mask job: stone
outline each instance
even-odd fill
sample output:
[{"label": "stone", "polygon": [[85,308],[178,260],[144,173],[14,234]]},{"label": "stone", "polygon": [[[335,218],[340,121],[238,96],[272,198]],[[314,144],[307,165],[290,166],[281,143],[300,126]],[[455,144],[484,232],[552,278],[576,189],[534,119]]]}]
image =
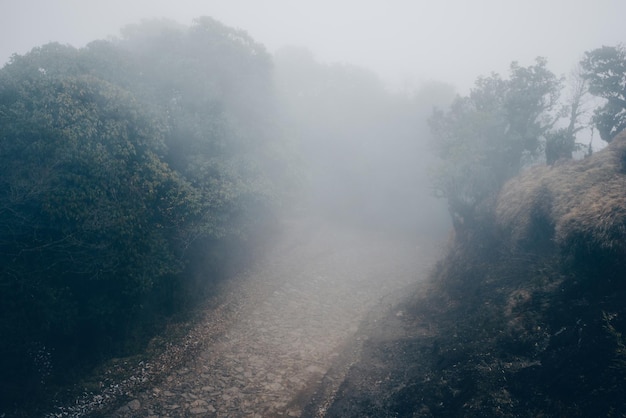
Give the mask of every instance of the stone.
[{"label": "stone", "polygon": [[310,373],[317,374],[324,374],[324,370],[319,367],[314,365],[309,365],[305,370]]},{"label": "stone", "polygon": [[203,407],[208,405],[208,403],[206,401],[199,399],[196,400],[191,403],[192,408],[193,407]]},{"label": "stone", "polygon": [[130,410],[136,411],[140,409],[141,408],[141,404],[139,400],[137,399],[133,399],[135,400],[130,401],[127,405]]},{"label": "stone", "polygon": [[188,412],[194,415],[204,414],[208,412],[208,409],[200,407],[195,407],[197,408],[191,408]]}]

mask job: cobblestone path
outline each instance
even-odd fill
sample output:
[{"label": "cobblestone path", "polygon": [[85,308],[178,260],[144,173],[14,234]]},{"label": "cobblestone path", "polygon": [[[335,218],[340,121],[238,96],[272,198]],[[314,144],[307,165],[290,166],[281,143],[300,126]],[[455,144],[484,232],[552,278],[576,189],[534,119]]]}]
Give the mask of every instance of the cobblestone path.
[{"label": "cobblestone path", "polygon": [[204,346],[199,355],[174,370],[155,386],[133,396],[132,400],[114,412],[111,417],[252,417],[301,416],[304,406],[327,371],[339,357],[344,347],[357,331],[360,322],[369,310],[382,304],[390,304],[406,286],[425,277],[425,272],[433,260],[433,248],[421,248],[414,243],[361,233],[342,228],[307,223],[294,225],[254,269],[235,282],[236,288],[232,290],[231,314],[224,318],[219,337]]}]

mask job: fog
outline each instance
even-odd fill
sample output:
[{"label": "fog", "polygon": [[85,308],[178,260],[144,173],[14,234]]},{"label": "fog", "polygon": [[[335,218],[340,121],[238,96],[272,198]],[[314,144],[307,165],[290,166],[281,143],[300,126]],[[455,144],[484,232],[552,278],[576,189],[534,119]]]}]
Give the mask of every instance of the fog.
[{"label": "fog", "polygon": [[275,79],[288,136],[295,142],[305,177],[303,181],[310,188],[304,188],[301,204],[317,214],[345,222],[381,227],[394,231],[429,232],[446,228],[448,223],[445,204],[432,196],[428,173],[432,168],[429,130],[426,122],[434,105],[445,107],[453,96],[453,88],[445,84],[432,82],[417,90],[411,98],[390,93],[375,74],[359,67],[323,64],[316,60],[312,52],[304,48],[290,47],[279,50],[275,55]]},{"label": "fog", "polygon": [[286,45],[307,46],[320,61],[349,63],[371,69],[383,78],[388,85],[397,89],[414,88],[424,81],[435,79],[454,84],[461,92],[470,87],[477,76],[495,71],[505,72],[510,62],[516,60],[526,66],[537,56],[548,57],[551,70],[557,74],[566,74],[586,50],[623,41],[626,34],[622,19],[626,12],[626,4],[615,0],[585,1],[558,0],[547,2],[539,0],[519,1],[477,0],[418,1],[400,0],[389,2],[346,0],[340,2],[327,0],[313,2],[285,0],[251,1],[181,0],[174,2],[163,0],[55,0],[27,0],[19,1],[1,0],[0,9],[0,62],[6,62],[13,53],[25,53],[34,46],[53,41],[80,47],[93,40],[119,34],[120,27],[143,19],[167,17],[186,25],[201,14],[211,16],[227,25],[243,29],[272,53]]},{"label": "fog", "polygon": [[[204,310],[196,341],[195,366],[182,370],[181,355],[164,369],[139,366],[126,372],[144,388],[161,381],[168,385],[139,395],[114,416],[132,416],[136,409],[163,402],[172,410],[181,407],[157,393],[173,393],[194,385],[193,403],[184,391],[184,411],[229,413],[242,405],[265,416],[308,416],[302,407],[334,362],[349,364],[356,333],[369,311],[385,306],[395,322],[406,314],[394,304],[408,295],[416,295],[449,237],[470,237],[482,228],[483,203],[492,204],[503,183],[531,165],[591,151],[590,107],[566,120],[562,105],[587,105],[559,76],[567,76],[587,51],[625,41],[626,3],[610,0],[587,2],[580,0],[319,1],[281,0],[0,0],[0,208],[0,287],[11,291],[0,293],[0,329],[10,331],[0,345],[0,395],[0,418],[14,405],[31,403],[31,393],[45,394],[56,383],[64,384],[107,359],[136,354],[178,314]],[[131,393],[111,382],[112,394]],[[135,378],[148,369],[151,376]]]},{"label": "fog", "polygon": [[73,0],[4,2],[0,14],[0,62],[7,63],[13,53],[24,54],[34,47],[53,41],[81,48],[93,40],[118,38],[123,27],[149,19],[167,19],[187,26],[200,16],[210,16],[228,26],[244,30],[257,42],[265,46],[274,59],[275,80],[284,111],[281,122],[301,158],[305,181],[311,186],[301,197],[320,212],[353,219],[355,211],[370,221],[377,219],[394,220],[395,227],[415,229],[418,224],[445,225],[445,210],[445,202],[433,200],[430,191],[429,129],[426,122],[435,105],[445,107],[455,93],[466,94],[478,76],[494,73],[506,74],[511,61],[529,66],[537,56],[546,57],[551,71],[558,75],[568,74],[586,51],[604,45],[617,45],[626,34],[621,20],[626,11],[626,5],[608,0],[591,3],[580,1],[545,1],[505,2],[492,0],[466,1],[396,1],[389,3],[348,0],[340,2],[323,1],[313,2],[278,0],[258,2],[241,0],[227,1],[180,0],[176,2],[139,0],[85,1]]}]

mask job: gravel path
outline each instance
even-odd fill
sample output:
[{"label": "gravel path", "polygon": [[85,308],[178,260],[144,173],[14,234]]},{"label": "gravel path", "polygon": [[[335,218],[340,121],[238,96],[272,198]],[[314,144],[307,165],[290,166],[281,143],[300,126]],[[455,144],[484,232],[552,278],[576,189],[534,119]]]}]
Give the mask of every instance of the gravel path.
[{"label": "gravel path", "polygon": [[[117,417],[247,417],[302,416],[304,407],[331,366],[336,367],[337,360],[348,361],[343,351],[356,333],[360,322],[370,310],[382,304],[391,306],[403,289],[424,277],[426,270],[432,263],[435,252],[433,248],[422,248],[411,242],[366,234],[313,222],[293,222],[274,247],[254,269],[233,282],[230,296],[225,296],[229,309],[218,309],[213,317],[207,316],[202,348],[191,360],[172,370],[155,386],[132,396],[132,400],[108,416]],[[325,415],[322,408],[316,415]]]}]

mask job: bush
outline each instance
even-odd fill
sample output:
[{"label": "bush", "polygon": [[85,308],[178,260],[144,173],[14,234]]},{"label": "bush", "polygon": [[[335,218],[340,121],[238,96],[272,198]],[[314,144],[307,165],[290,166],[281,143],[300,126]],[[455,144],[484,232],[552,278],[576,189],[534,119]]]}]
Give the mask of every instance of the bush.
[{"label": "bush", "polygon": [[[52,43],[15,57],[0,72],[0,331],[3,337],[0,346],[0,411],[21,400],[32,403],[53,384],[62,383],[108,357],[131,354],[145,344],[163,318],[183,309],[214,282],[217,274],[235,263],[223,256],[209,257],[207,253],[239,253],[244,261],[251,247],[241,244],[252,239],[272,217],[289,189],[280,146],[282,139],[273,128],[269,56],[245,34],[204,17],[190,28],[149,22],[135,27],[123,41],[98,41],[81,50]],[[200,275],[195,268],[190,262],[204,266]]]}]

